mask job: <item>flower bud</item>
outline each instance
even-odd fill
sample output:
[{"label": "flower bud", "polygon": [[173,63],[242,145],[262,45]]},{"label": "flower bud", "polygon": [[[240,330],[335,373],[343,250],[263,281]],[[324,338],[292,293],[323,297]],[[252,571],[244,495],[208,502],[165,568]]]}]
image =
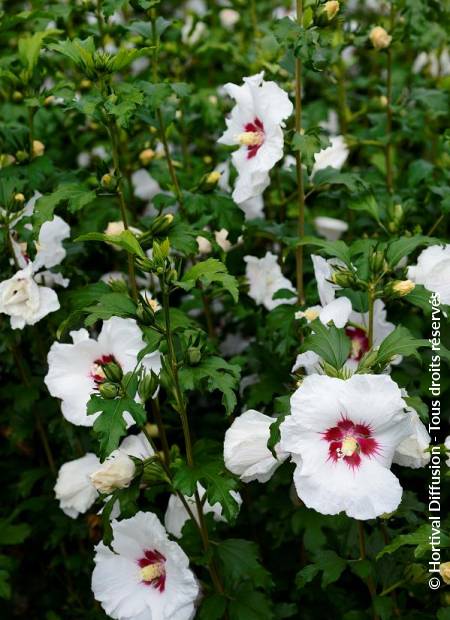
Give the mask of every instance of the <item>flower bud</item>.
[{"label": "flower bud", "polygon": [[54,95],[48,95],[44,100],[44,105],[47,106],[48,106],[54,103],[55,102],[55,98]]},{"label": "flower bud", "polygon": [[146,460],[143,465],[143,471],[142,480],[147,483],[155,483],[166,482],[170,483],[170,480],[160,462],[154,457]]},{"label": "flower bud", "polygon": [[375,26],[371,31],[369,35],[369,38],[374,48],[379,50],[387,48],[391,44],[392,38],[383,27],[379,26]]},{"label": "flower bud", "polygon": [[212,246],[209,240],[205,237],[201,236],[197,236],[196,241],[198,246],[198,250],[200,254],[209,254],[212,250]]},{"label": "flower bud", "polygon": [[155,156],[155,152],[151,148],[147,148],[142,151],[139,155],[139,159],[141,163],[143,166],[147,166],[152,160]]},{"label": "flower bud", "polygon": [[328,21],[331,21],[336,15],[339,12],[340,6],[339,2],[336,0],[330,0],[325,3],[323,7],[323,11],[326,15],[328,19]]},{"label": "flower bud", "polygon": [[220,180],[221,174],[220,172],[215,170],[209,173],[206,178],[206,183],[212,185],[216,184]]},{"label": "flower bud", "polygon": [[168,214],[157,216],[153,221],[151,225],[150,229],[153,234],[160,234],[164,232],[169,229],[173,222],[174,218],[173,214],[169,213]]},{"label": "flower bud", "polygon": [[330,279],[335,284],[344,288],[350,288],[355,285],[355,279],[353,274],[349,271],[338,271],[333,273]]},{"label": "flower bud", "polygon": [[14,200],[15,202],[22,203],[25,201],[25,197],[23,193],[17,193],[16,195],[15,193]]},{"label": "flower bud", "polygon": [[152,399],[159,386],[159,379],[157,375],[152,371],[149,373],[145,374],[139,383],[138,388],[138,393],[141,399],[144,403]]},{"label": "flower bud", "polygon": [[22,100],[23,99],[23,95],[20,91],[16,90],[16,92],[15,90],[12,96],[13,100],[13,101],[18,102]]},{"label": "flower bud", "polygon": [[109,173],[105,173],[102,177],[100,182],[102,187],[113,190],[116,186],[116,181],[113,175]]},{"label": "flower bud", "polygon": [[91,86],[92,84],[91,80],[87,79],[82,79],[80,83],[80,89],[84,90],[88,90]]},{"label": "flower bud", "polygon": [[135,476],[136,468],[135,464],[129,456],[120,450],[116,450],[109,456],[100,468],[90,476],[92,483],[99,492],[107,494],[112,493],[115,489],[119,489],[128,487]]},{"label": "flower bud", "polygon": [[385,108],[387,106],[388,102],[387,96],[383,95],[379,97],[379,102],[381,106],[381,107]]},{"label": "flower bud", "polygon": [[188,352],[189,365],[195,366],[199,364],[202,356],[201,351],[198,347],[189,347]]},{"label": "flower bud", "polygon": [[1,169],[13,164],[15,161],[15,157],[9,154],[0,154],[0,169]]},{"label": "flower bud", "polygon": [[159,436],[159,430],[157,425],[155,424],[147,423],[145,426],[146,434],[152,438],[160,437]]},{"label": "flower bud", "polygon": [[33,154],[33,157],[38,157],[43,155],[45,150],[45,146],[41,141],[37,140],[33,140],[33,146],[32,150]]},{"label": "flower bud", "polygon": [[113,383],[108,382],[104,382],[99,385],[99,391],[102,397],[106,399],[113,399],[117,397],[120,391],[119,386]]},{"label": "flower bud", "polygon": [[109,362],[103,366],[103,371],[106,377],[110,381],[114,383],[120,382],[123,376],[123,372],[121,366],[115,362]]},{"label": "flower bud", "polygon": [[377,250],[372,253],[370,260],[370,266],[373,273],[378,273],[382,272],[385,266],[385,253],[381,250]]},{"label": "flower bud", "polygon": [[441,564],[440,565],[439,571],[443,579],[446,584],[450,584],[450,562],[446,562]]},{"label": "flower bud", "polygon": [[384,290],[384,297],[389,298],[397,298],[402,297],[407,295],[415,289],[415,283],[410,280],[393,280],[387,284]]}]

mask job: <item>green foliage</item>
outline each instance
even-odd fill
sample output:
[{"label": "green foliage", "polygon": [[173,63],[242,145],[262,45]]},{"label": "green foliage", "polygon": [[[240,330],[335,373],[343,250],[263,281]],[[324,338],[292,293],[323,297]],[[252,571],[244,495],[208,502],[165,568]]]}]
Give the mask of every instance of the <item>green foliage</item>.
[{"label": "green foliage", "polygon": [[184,275],[182,279],[178,284],[185,290],[189,291],[199,282],[205,286],[209,286],[210,284],[217,283],[231,295],[235,302],[237,302],[239,293],[236,279],[228,273],[225,265],[221,261],[211,258],[199,263],[187,271]]}]

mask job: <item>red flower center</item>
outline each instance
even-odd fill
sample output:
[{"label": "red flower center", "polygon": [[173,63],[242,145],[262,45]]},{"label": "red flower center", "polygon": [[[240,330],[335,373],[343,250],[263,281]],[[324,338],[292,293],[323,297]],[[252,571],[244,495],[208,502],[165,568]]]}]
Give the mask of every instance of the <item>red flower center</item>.
[{"label": "red flower center", "polygon": [[161,592],[165,590],[166,574],[165,564],[166,560],[165,556],[156,550],[146,550],[144,553],[144,557],[138,560],[140,571],[141,581],[147,585],[152,586]]},{"label": "red flower center", "polygon": [[329,458],[334,462],[341,460],[345,461],[349,467],[354,468],[360,467],[362,456],[370,457],[378,452],[379,448],[379,444],[373,436],[373,432],[370,426],[362,423],[355,424],[347,418],[342,418],[335,427],[330,427],[326,432],[322,433],[324,440],[329,442]]},{"label": "red flower center", "polygon": [[253,158],[257,153],[259,149],[262,145],[264,141],[264,126],[262,122],[259,118],[255,117],[254,121],[247,123],[244,127],[245,131],[250,133],[255,134],[255,144],[249,144],[247,147],[247,159]]},{"label": "red flower center", "polygon": [[369,349],[369,344],[368,335],[366,331],[360,328],[349,326],[345,328],[346,335],[350,338],[352,347],[351,345],[350,359],[354,360],[359,362],[363,356]]},{"label": "red flower center", "polygon": [[104,372],[103,367],[109,363],[114,362],[120,366],[114,356],[115,355],[107,354],[109,355],[104,355],[94,361],[91,367],[90,374],[91,377],[95,382],[98,385],[106,381],[106,376]]}]

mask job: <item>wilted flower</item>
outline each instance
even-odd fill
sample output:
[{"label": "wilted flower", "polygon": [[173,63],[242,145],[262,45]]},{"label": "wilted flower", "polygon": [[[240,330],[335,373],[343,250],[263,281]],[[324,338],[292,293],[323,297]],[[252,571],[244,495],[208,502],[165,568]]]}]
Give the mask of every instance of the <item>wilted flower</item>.
[{"label": "wilted flower", "polygon": [[400,443],[397,447],[393,458],[393,462],[400,465],[415,468],[424,467],[430,460],[430,454],[427,450],[430,444],[430,437],[424,425],[421,421],[417,413],[414,409],[408,407],[406,412],[410,415],[411,423],[411,434]]},{"label": "wilted flower", "polygon": [[60,305],[56,293],[50,288],[38,285],[33,276],[32,263],[22,270],[17,271],[13,277],[0,283],[0,312],[10,316],[10,321],[12,329],[22,329],[27,325],[34,325],[48,314],[59,309]]},{"label": "wilted flower", "polygon": [[280,305],[285,304],[295,303],[296,299],[292,297],[288,298],[273,299],[273,295],[279,290],[284,289],[294,292],[296,291],[290,281],[282,274],[281,269],[274,254],[267,252],[263,258],[259,258],[252,256],[245,256],[244,259],[247,264],[246,269],[246,276],[250,285],[249,296],[259,305],[264,305],[269,311]]},{"label": "wilted flower", "polygon": [[101,543],[96,547],[95,566],[92,577],[92,589],[95,597],[101,604],[107,615],[118,620],[144,620],[144,618],[154,618],[160,620],[192,620],[194,613],[194,605],[199,592],[199,588],[195,577],[189,568],[189,559],[178,544],[168,539],[166,531],[154,513],[138,512],[134,517],[120,521],[112,521],[113,540],[110,548]]},{"label": "wilted flower", "polygon": [[375,49],[383,49],[387,48],[390,44],[392,40],[392,36],[390,36],[384,28],[380,26],[375,26],[371,31],[369,35],[370,40],[372,44]]},{"label": "wilted flower", "polygon": [[450,304],[450,244],[442,246],[436,245],[429,247],[422,251],[417,260],[417,265],[408,268],[408,278],[417,284],[421,284],[430,291],[439,294],[441,303],[446,304]]},{"label": "wilted flower", "polygon": [[90,475],[100,466],[100,462],[97,456],[92,453],[88,453],[82,457],[65,463],[60,468],[54,490],[56,498],[60,502],[60,507],[66,515],[74,519],[81,513],[85,513],[94,503],[98,495],[97,491],[90,479]]},{"label": "wilted flower", "polygon": [[235,99],[236,104],[226,122],[227,129],[218,141],[223,144],[241,146],[232,154],[232,161],[238,172],[238,176],[232,198],[239,204],[248,199],[261,194],[269,183],[269,173],[272,168],[283,156],[283,121],[291,115],[293,107],[286,93],[274,82],[264,82],[262,72],[253,76],[244,78],[244,86],[239,86],[229,83],[224,86],[225,92]]},{"label": "wilted flower", "polygon": [[388,375],[354,375],[346,381],[322,375],[307,376],[291,398],[291,414],[280,425],[281,436],[280,449],[291,453],[291,457],[296,466],[294,481],[299,498],[309,507],[323,514],[337,514],[343,511],[349,516],[361,520],[374,518],[397,508],[402,496],[402,488],[390,469],[396,447],[411,433],[410,417],[404,411],[405,405],[399,388]]},{"label": "wilted flower", "polygon": [[90,475],[91,482],[98,491],[105,494],[111,493],[116,489],[124,488],[129,486],[135,475],[136,468],[134,462],[130,457],[120,450],[116,450],[107,458],[103,464]]},{"label": "wilted flower", "polygon": [[267,446],[270,434],[270,427],[276,420],[255,410],[248,410],[236,418],[225,434],[224,447],[224,458],[226,467],[233,473],[239,476],[243,482],[249,482],[255,480],[262,482],[269,480],[275,471],[287,458],[287,454],[281,449],[279,444],[275,446],[276,459]]}]

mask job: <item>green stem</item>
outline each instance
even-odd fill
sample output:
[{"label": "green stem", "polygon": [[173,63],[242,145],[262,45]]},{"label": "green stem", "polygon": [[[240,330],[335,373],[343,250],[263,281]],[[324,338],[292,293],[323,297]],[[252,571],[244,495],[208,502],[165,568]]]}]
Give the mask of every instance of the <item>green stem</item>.
[{"label": "green stem", "polygon": [[[165,283],[161,282],[163,306],[169,366],[172,376],[176,409],[180,416],[185,445],[187,463],[189,467],[194,467],[193,449],[185,400],[180,387],[178,372],[178,367],[173,340],[170,317],[169,294]],[[203,547],[206,554],[209,555],[210,545],[208,532],[204,518],[203,506],[197,489],[194,494],[200,525],[200,529]],[[211,578],[215,588],[218,593],[223,594],[224,590],[216,567],[213,559],[210,557],[208,565]]]},{"label": "green stem", "polygon": [[[358,531],[358,536],[360,555],[360,559],[365,561],[366,557],[366,549],[364,527],[362,521],[357,521]],[[369,576],[366,581],[366,584],[370,594],[372,601],[376,596],[376,588],[372,576]],[[373,619],[378,620],[378,615],[374,609],[373,614]]]},{"label": "green stem", "polygon": [[427,236],[431,236],[439,225],[444,220],[445,214],[441,214],[440,216],[434,223],[429,230],[427,234]]},{"label": "green stem", "polygon": [[391,49],[388,47],[387,54],[387,96],[386,115],[387,121],[386,126],[388,141],[385,148],[386,176],[386,183],[389,193],[393,193],[393,174],[392,151],[392,58]]},{"label": "green stem", "polygon": [[[302,161],[301,151],[296,150],[296,172],[298,191],[298,218],[297,229],[299,238],[302,239],[305,233],[305,203]],[[302,97],[301,93],[302,87],[302,62],[300,58],[297,58],[295,64],[295,129],[297,133],[301,133],[302,129]],[[296,250],[296,275],[298,300],[299,304],[303,305],[305,301],[304,296],[304,276],[303,272],[304,268],[304,255],[303,246],[298,246]],[[297,21],[300,25],[302,22],[303,9],[302,0],[296,0]]]},{"label": "green stem", "polygon": [[168,466],[170,463],[170,450],[164,425],[161,414],[158,395],[151,401],[152,411],[153,415],[158,428],[160,438],[165,460]]},{"label": "green stem", "polygon": [[[129,229],[127,210],[123,190],[123,178],[120,161],[118,144],[117,127],[113,121],[108,127],[111,140],[113,163],[115,171],[119,178],[116,192],[118,197],[121,215],[125,230]],[[137,301],[138,297],[138,292],[133,254],[127,252],[128,266],[128,272],[133,300]]]},{"label": "green stem", "polygon": [[369,312],[368,338],[368,345],[371,349],[373,345],[374,323],[374,306],[375,298],[373,289],[369,288],[368,294]]},{"label": "green stem", "polygon": [[34,122],[34,111],[32,107],[28,107],[28,114],[29,136],[29,159],[32,160],[34,155],[34,126],[33,128]]}]

